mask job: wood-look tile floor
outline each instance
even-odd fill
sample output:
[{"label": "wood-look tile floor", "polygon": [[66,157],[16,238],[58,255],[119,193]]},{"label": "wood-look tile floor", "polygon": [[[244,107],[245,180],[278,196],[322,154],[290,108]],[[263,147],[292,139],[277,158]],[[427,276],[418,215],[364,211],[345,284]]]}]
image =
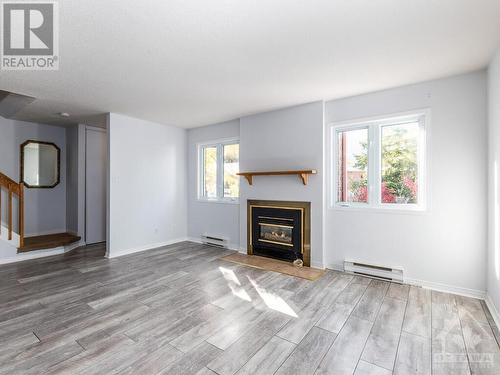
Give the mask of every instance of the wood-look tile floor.
[{"label": "wood-look tile floor", "polygon": [[235,264],[219,259],[232,252],[186,242],[163,248],[112,259],[103,259],[104,249],[98,246],[83,248],[66,255],[0,266],[0,374],[282,374],[500,374],[500,350],[495,338],[496,328],[484,304],[478,300],[329,271],[315,282]]}]

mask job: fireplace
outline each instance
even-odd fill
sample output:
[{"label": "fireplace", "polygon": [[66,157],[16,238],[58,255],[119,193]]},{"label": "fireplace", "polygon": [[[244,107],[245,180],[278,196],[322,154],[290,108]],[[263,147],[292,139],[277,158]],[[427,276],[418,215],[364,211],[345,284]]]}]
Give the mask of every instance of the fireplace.
[{"label": "fireplace", "polygon": [[247,221],[248,241],[248,254],[270,257],[293,262],[298,259],[302,260],[305,266],[310,266],[310,202],[304,202],[270,201],[256,200],[248,200],[247,205],[248,217]]}]

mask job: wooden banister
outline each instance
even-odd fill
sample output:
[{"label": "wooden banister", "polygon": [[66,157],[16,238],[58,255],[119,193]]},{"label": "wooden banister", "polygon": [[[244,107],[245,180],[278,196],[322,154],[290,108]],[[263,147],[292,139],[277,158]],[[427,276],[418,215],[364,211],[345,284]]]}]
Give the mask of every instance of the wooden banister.
[{"label": "wooden banister", "polygon": [[19,242],[19,246],[22,247],[24,243],[24,191],[22,183],[18,183],[10,178],[4,174],[0,172],[0,222],[1,220],[2,211],[1,208],[1,192],[2,188],[6,189],[8,193],[8,239],[11,240],[12,238],[13,224],[13,212],[12,205],[13,195],[17,195],[18,199],[18,220]]}]

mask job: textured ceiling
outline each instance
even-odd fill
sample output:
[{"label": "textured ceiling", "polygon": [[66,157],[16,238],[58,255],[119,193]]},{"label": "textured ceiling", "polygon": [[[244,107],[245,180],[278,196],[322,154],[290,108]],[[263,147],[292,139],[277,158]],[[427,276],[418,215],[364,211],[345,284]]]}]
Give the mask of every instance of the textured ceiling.
[{"label": "textured ceiling", "polygon": [[60,0],[60,71],[0,71],[0,89],[38,98],[18,114],[19,118],[51,122],[64,122],[53,113],[70,112],[73,121],[108,112],[115,112],[180,127],[193,127],[238,117],[244,115],[316,100],[339,98],[484,68],[500,42],[500,0],[245,0],[155,0]]}]

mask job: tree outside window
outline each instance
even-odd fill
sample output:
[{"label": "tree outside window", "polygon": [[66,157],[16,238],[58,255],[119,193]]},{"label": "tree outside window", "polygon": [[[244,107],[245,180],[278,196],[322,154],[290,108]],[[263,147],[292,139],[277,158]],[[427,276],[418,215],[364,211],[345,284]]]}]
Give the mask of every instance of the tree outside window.
[{"label": "tree outside window", "polygon": [[[337,203],[366,203],[370,206],[381,204],[390,205],[419,205],[419,179],[422,168],[420,157],[422,151],[421,136],[423,129],[423,118],[414,116],[412,120],[400,121],[389,121],[377,123],[370,123],[363,127],[358,124],[355,128],[337,131],[337,142],[336,147],[337,153],[336,165]],[[373,191],[370,195],[370,186],[372,186]],[[375,159],[370,161],[370,156]]]}]

